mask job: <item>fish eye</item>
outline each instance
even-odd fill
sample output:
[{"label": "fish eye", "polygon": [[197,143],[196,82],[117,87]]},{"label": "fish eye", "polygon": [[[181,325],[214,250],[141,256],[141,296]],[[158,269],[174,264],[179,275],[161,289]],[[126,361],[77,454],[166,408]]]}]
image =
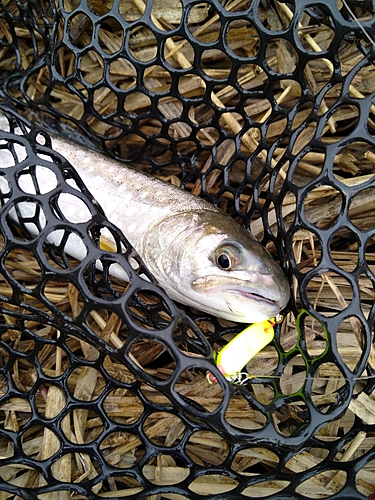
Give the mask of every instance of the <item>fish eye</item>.
[{"label": "fish eye", "polygon": [[229,258],[225,253],[221,253],[217,258],[217,262],[220,268],[225,269],[225,270],[230,268],[231,266],[231,262]]},{"label": "fish eye", "polygon": [[216,252],[215,259],[217,266],[223,270],[230,270],[238,264],[239,260],[239,250],[232,246],[228,246],[220,247]]}]

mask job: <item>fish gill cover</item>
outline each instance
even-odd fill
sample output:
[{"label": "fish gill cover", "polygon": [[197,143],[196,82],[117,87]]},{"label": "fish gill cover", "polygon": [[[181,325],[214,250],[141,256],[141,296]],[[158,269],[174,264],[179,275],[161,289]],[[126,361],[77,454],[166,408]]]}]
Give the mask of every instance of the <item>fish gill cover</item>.
[{"label": "fish gill cover", "polygon": [[[9,122],[1,136],[1,307],[0,490],[5,498],[197,498],[366,498],[375,492],[374,291],[375,238],[374,131],[374,15],[371,2],[185,1],[43,2],[14,0],[0,3],[0,71],[2,87],[1,107]],[[276,330],[275,340],[246,366],[250,377],[244,385],[229,384],[219,374],[211,355],[244,327],[184,308],[182,313],[157,285],[121,233],[109,222],[66,159],[51,149],[50,138],[36,126],[82,141],[140,169],[154,173],[212,201],[251,230],[273,254],[288,275],[292,289],[291,309]],[[85,223],[74,224],[60,211],[58,199],[63,193],[80,198],[90,213]],[[64,247],[72,232],[81,239],[88,253],[80,263],[65,253]],[[116,242],[118,253],[101,250],[98,238],[104,230]],[[128,286],[110,275],[110,266],[120,264],[131,278]],[[56,247],[46,241],[49,233],[58,231],[62,242]],[[48,187],[37,180],[47,171],[51,182]],[[208,384],[207,370],[219,379],[217,384]],[[25,203],[31,216],[23,216]]]}]

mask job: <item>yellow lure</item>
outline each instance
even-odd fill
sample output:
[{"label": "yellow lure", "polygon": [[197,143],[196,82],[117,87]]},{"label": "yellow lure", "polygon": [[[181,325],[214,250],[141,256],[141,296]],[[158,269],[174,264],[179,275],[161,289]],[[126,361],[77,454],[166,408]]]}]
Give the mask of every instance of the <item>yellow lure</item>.
[{"label": "yellow lure", "polygon": [[216,364],[218,368],[225,377],[230,377],[241,371],[244,366],[260,351],[271,342],[274,336],[274,331],[272,323],[265,321],[260,323],[255,323],[249,326],[230,341],[218,354],[216,360]]}]

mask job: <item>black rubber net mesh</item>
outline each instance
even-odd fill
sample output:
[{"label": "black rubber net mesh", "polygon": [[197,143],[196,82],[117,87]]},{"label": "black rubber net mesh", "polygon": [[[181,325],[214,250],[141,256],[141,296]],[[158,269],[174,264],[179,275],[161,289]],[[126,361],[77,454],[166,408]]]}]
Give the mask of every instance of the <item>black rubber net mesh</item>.
[{"label": "black rubber net mesh", "polygon": [[[374,14],[372,2],[250,1],[120,1],[12,1],[0,3],[1,110],[7,118],[1,136],[1,188],[0,491],[3,498],[137,498],[164,499],[201,498],[370,498],[375,491],[374,292],[375,237],[374,130]],[[142,170],[152,172],[217,204],[260,238],[283,268],[291,283],[291,300],[273,341],[245,367],[251,378],[243,385],[230,384],[217,372],[212,355],[244,327],[174,304],[160,288],[119,230],[109,222],[67,159],[53,150],[48,131],[76,140]],[[58,202],[66,194],[82,199],[90,213],[87,222],[76,225],[65,216]],[[88,255],[79,263],[63,250],[73,233],[85,244]],[[104,230],[113,236],[118,253],[101,250],[99,240]],[[131,279],[128,285],[109,274],[114,263],[123,267]],[[47,242],[51,233],[59,234],[59,245]],[[208,383],[207,371],[217,377],[218,383]],[[46,187],[41,180],[44,174],[53,182]]]}]

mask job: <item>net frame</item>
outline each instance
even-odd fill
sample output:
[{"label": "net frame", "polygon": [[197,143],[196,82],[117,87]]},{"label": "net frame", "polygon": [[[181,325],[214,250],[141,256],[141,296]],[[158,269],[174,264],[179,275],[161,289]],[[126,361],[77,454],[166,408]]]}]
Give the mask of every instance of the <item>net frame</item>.
[{"label": "net frame", "polygon": [[[11,110],[11,104],[43,115],[42,125],[56,127],[58,118],[66,136],[70,123],[81,129],[93,144],[125,162],[144,161],[154,172],[177,162],[181,167],[181,186],[200,179],[202,195],[218,204],[224,188],[213,194],[209,189],[209,177],[216,168],[225,179],[225,191],[234,194],[232,213],[249,226],[256,213],[260,214],[264,229],[263,243],[273,243],[279,258],[298,294],[293,296],[291,308],[295,316],[304,308],[298,321],[299,335],[297,346],[288,350],[283,349],[282,328],[278,328],[274,346],[279,360],[271,378],[258,377],[245,386],[233,386],[220,379],[221,402],[213,412],[176,392],[174,386],[181,373],[192,368],[215,372],[211,348],[202,334],[158,289],[157,307],[150,307],[139,297],[134,299],[154,328],[150,337],[167,345],[175,360],[175,373],[166,383],[151,377],[129,358],[131,339],[147,336],[134,318],[125,313],[126,295],[119,298],[106,273],[104,279],[97,279],[94,271],[83,274],[73,269],[68,278],[81,293],[89,295],[96,307],[108,307],[108,295],[116,297],[111,304],[112,309],[128,326],[127,348],[115,349],[110,343],[100,341],[87,325],[81,330],[82,316],[54,343],[70,355],[73,363],[63,376],[47,381],[59,388],[67,399],[65,409],[53,418],[42,418],[37,404],[30,403],[31,418],[20,434],[2,429],[2,435],[14,448],[13,457],[3,459],[5,465],[23,463],[39,473],[48,484],[37,487],[30,493],[4,479],[2,490],[32,498],[69,487],[75,494],[96,498],[95,487],[110,477],[131,477],[143,487],[133,498],[146,498],[156,495],[178,494],[190,498],[201,498],[190,485],[201,476],[218,475],[230,477],[236,483],[226,498],[238,498],[248,488],[265,481],[285,481],[288,485],[268,498],[307,498],[298,492],[298,486],[325,471],[347,474],[347,481],[331,498],[365,498],[357,489],[356,474],[374,459],[373,448],[349,462],[335,459],[340,450],[345,449],[361,432],[371,436],[371,424],[357,414],[352,429],[336,442],[323,462],[298,473],[283,472],[290,457],[311,448],[324,448],[316,431],[345,414],[352,401],[364,394],[371,400],[373,388],[371,357],[375,306],[364,312],[361,302],[360,276],[366,275],[374,288],[374,275],[366,256],[374,235],[373,227],[361,229],[350,211],[355,198],[372,191],[373,179],[349,186],[338,180],[333,167],[335,159],[345,147],[359,141],[374,145],[371,119],[373,96],[359,97],[352,90],[354,78],[364,68],[372,65],[373,49],[362,29],[372,32],[373,13],[366,4],[370,17],[359,28],[348,9],[317,2],[300,1],[297,5],[287,4],[295,10],[289,26],[278,30],[265,26],[260,17],[261,2],[253,2],[242,11],[234,13],[218,2],[206,2],[218,13],[223,27],[216,43],[205,44],[193,36],[189,27],[189,15],[194,3],[184,1],[181,22],[176,29],[166,30],[155,24],[151,1],[136,21],[130,22],[117,15],[118,1],[104,17],[95,13],[91,4],[83,2],[69,13],[61,2],[57,10],[53,4],[34,2],[15,2],[19,15],[3,7],[1,12],[12,36],[12,43],[2,41],[2,46],[16,54],[14,70],[3,73],[4,107],[21,128],[21,137],[12,126],[1,145],[15,156],[14,175],[9,168],[4,172],[11,190],[2,195],[2,228],[8,228],[6,213],[20,194],[16,172],[32,166],[41,150],[52,158],[47,167],[73,178],[90,203],[90,197],[72,170],[60,156],[50,151],[48,137],[35,131]],[[146,451],[137,464],[120,472],[101,457],[97,443],[73,445],[62,431],[63,418],[75,408],[92,412],[101,407],[100,418],[107,428],[102,438],[125,427],[114,424],[103,409],[106,397],[114,387],[134,391],[151,414],[162,408],[142,395],[140,381],[156,389],[173,403],[163,409],[181,418],[186,427],[184,438],[173,447],[155,445],[142,428],[148,412],[125,430],[140,434]],[[105,75],[110,75],[110,62],[120,54],[105,54],[97,37],[100,27],[115,13],[125,33],[122,51],[137,71],[136,87],[151,100],[149,110],[136,116],[126,110],[125,98],[135,90],[119,90],[107,76],[104,81],[118,97],[118,108],[107,116],[97,112],[93,106],[94,94],[103,83],[91,84],[82,78],[80,62],[68,78],[57,71],[58,52],[62,46],[75,52],[78,62],[87,49],[95,50],[104,60]],[[26,456],[21,437],[36,421],[55,433],[65,453],[83,453],[94,456],[97,464],[95,478],[81,484],[58,482],[52,470],[53,454],[47,461]],[[251,20],[260,40],[258,54],[246,60],[262,68],[270,82],[264,88],[254,91],[244,90],[233,76],[244,60],[230,49],[226,37],[230,21]],[[171,66],[163,53],[167,41],[180,35],[188,41],[200,55],[208,48],[226,53],[233,67],[226,79],[210,77],[202,70],[198,56],[187,68]],[[168,71],[173,81],[170,90],[159,95],[145,86],[144,75],[151,62],[136,59],[129,47],[131,31],[142,25],[151,30],[161,49],[152,61]],[[226,111],[241,114],[245,126],[236,134],[231,128],[218,126],[218,141],[209,149],[212,166],[202,173],[197,167],[199,154],[208,148],[198,137],[205,124],[192,121],[188,111],[197,102],[215,106],[212,122],[217,125]],[[349,282],[352,293],[350,302],[335,316],[327,315],[325,308],[312,303],[309,285],[329,271]],[[186,453],[186,443],[197,430],[215,431],[231,448],[221,466],[200,466]],[[25,291],[13,277],[5,263],[10,251],[22,246],[38,257],[42,252],[40,243],[27,241],[21,245],[14,230],[4,232],[6,242],[2,250],[1,271],[14,292],[11,300],[4,297],[3,315],[21,323],[31,318],[14,312],[9,305],[26,308],[19,295]],[[78,366],[96,369],[109,383],[95,403],[78,401],[69,395],[68,378]],[[234,456],[251,445],[276,452],[279,462],[276,468],[249,479],[233,470]],[[189,476],[176,485],[155,485],[145,477],[145,467],[155,457],[164,453],[187,464]],[[229,403],[240,394],[252,408],[266,416],[266,425],[254,432],[244,431],[229,424],[225,416]],[[341,202],[332,223],[323,227],[313,219],[306,200],[311,193],[323,186],[331,187]],[[348,318],[356,318],[360,324],[362,354],[354,368],[345,364],[336,341],[340,326]],[[303,11],[322,26],[334,29],[331,43],[323,54],[315,53],[302,45],[298,23]],[[342,385],[336,390],[336,400],[316,406],[310,395],[319,367],[328,363],[338,366]],[[358,245],[358,265],[349,273],[333,262],[330,249],[337,230],[343,227],[354,234]],[[270,68],[266,51],[276,37],[293,45],[299,61],[293,72],[283,73]],[[332,143],[321,141],[330,120],[344,104],[357,110],[357,119],[346,137]],[[302,272],[292,239],[300,230],[317,239],[323,253],[308,272]],[[80,119],[59,112],[51,103],[51,90],[58,82],[82,102],[83,112]],[[323,56],[332,63],[332,75],[314,96],[306,80],[306,62],[319,60]],[[305,383],[293,394],[286,394],[280,381],[289,362],[301,356],[306,368]],[[304,185],[296,184],[296,172],[305,154],[323,150],[325,157],[319,174]],[[300,82],[302,93],[296,105],[286,110],[275,100],[271,89],[283,79]],[[105,256],[122,264],[132,275],[131,288],[139,279],[127,262],[132,253],[127,242],[104,218],[100,210],[90,205],[95,223],[110,228],[126,255]],[[2,371],[8,387],[4,402],[17,398],[25,399],[25,394],[14,382],[10,372],[21,353],[2,340],[2,347],[9,357]],[[319,322],[326,337],[326,348],[320,356],[309,355],[306,325],[312,317]],[[109,354],[125,364],[137,378],[130,384],[115,382],[103,368],[104,358]],[[91,20],[94,34],[88,47],[72,44],[72,22],[79,14]],[[183,98],[178,90],[178,79],[189,74],[199,76],[207,86],[203,98]],[[256,122],[242,112],[246,100],[266,97],[271,100],[271,113],[264,123]],[[76,359],[66,346],[66,334],[94,345],[99,354],[95,361]],[[14,27],[21,24],[29,31],[35,54],[28,68],[24,69]],[[344,75],[339,58],[339,49],[344,42],[357,44],[364,57]],[[186,139],[170,139],[169,127],[181,121],[190,125],[195,151],[183,155],[179,147]],[[212,91],[224,82],[232,85],[241,96],[234,106],[218,107]],[[36,348],[26,357],[33,360],[39,380],[29,392],[32,401],[46,376],[35,354],[47,343],[23,327],[17,327],[36,341]],[[183,324],[180,334],[185,342],[187,329],[194,330],[194,347],[203,358],[193,361],[176,346],[176,324]],[[135,132],[146,141],[134,157],[120,158],[120,142]],[[283,434],[272,416],[288,405],[297,405],[290,434]],[[167,118],[160,112],[160,100],[170,95],[184,104],[180,117]],[[48,68],[50,79],[48,90],[30,98],[27,89],[43,68]],[[36,197],[28,195],[27,201],[36,200],[49,220],[56,220],[52,196],[37,193]],[[266,384],[275,392],[271,402],[262,405],[251,391],[251,385]],[[241,144],[246,133],[256,127],[260,138],[254,152],[244,154]],[[266,132],[281,114],[288,123],[279,138],[270,144]],[[209,339],[212,346],[229,332],[240,331],[234,327],[224,328],[215,319],[210,319],[215,328]],[[113,135],[100,135],[87,125],[90,116],[115,128]],[[142,120],[157,118],[161,124],[158,134],[148,138],[142,131]],[[340,95],[327,112],[321,112],[328,91],[338,83],[342,85]],[[235,141],[235,153],[226,165],[222,165],[220,145],[227,140]],[[253,200],[246,213],[240,210],[239,196],[249,184],[253,187]],[[231,168],[241,159],[246,166],[240,186],[230,182]],[[283,215],[283,204],[290,194],[295,198],[295,215],[290,223]],[[92,241],[86,240],[90,262],[98,250],[97,239],[98,229],[89,229]],[[308,104],[312,107],[307,119],[293,129],[293,121],[299,110]],[[299,138],[311,124],[316,124],[311,139],[295,152]],[[157,312],[166,306],[172,320],[166,328]],[[20,165],[14,143],[26,146],[27,156]],[[254,180],[252,172],[254,161],[260,158],[264,160],[260,174]],[[274,206],[277,230],[273,231],[266,211]],[[274,162],[275,151],[286,140],[285,152]],[[30,295],[47,304],[38,286]],[[70,324],[62,313],[48,302],[51,312]],[[363,388],[358,389],[358,380],[365,373],[370,377]],[[75,77],[84,86],[87,96],[78,90],[72,82]],[[171,153],[166,161],[155,161],[161,150]],[[66,178],[58,177],[65,192],[72,192]],[[71,265],[60,247],[60,262]],[[270,185],[264,202],[263,187],[266,180]],[[365,8],[363,2],[350,2],[350,6]],[[20,219],[23,235],[28,222]],[[15,330],[5,321],[3,331]],[[66,270],[54,271],[56,276],[60,273],[67,279]],[[64,227],[78,231],[64,219]],[[284,168],[286,172],[280,188],[280,177]],[[126,120],[118,132],[120,118]],[[203,316],[190,313],[194,320]],[[44,227],[36,241],[42,240]],[[108,146],[116,138],[116,147]],[[160,139],[169,138],[167,146]]]}]

